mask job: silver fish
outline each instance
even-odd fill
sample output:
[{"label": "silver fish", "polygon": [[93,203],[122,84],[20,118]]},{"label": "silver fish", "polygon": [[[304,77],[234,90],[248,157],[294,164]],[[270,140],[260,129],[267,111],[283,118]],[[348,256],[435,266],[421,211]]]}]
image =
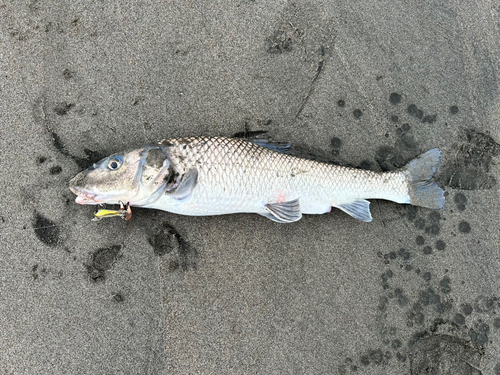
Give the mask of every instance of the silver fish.
[{"label": "silver fish", "polygon": [[257,213],[279,223],[290,223],[300,220],[303,214],[322,214],[331,211],[331,206],[340,209],[357,219],[367,222],[372,220],[368,199],[382,199],[434,209],[442,208],[445,200],[442,189],[431,180],[440,162],[440,149],[433,149],[421,155],[399,170],[382,173],[333,165],[287,155],[246,140],[220,137],[199,137],[170,139],[125,153],[111,155],[74,177],[70,182],[70,189],[77,195],[76,204],[94,204],[127,202],[132,206],[159,209],[179,214],[198,216],[237,213]]}]

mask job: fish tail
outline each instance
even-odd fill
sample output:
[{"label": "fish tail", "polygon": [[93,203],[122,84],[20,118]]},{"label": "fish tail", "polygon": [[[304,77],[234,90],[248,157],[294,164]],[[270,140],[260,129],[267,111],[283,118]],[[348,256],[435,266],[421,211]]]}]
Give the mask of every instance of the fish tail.
[{"label": "fish tail", "polygon": [[439,209],[443,207],[445,202],[444,192],[442,188],[438,186],[435,182],[431,181],[441,161],[441,152],[439,148],[435,148],[420,155],[405,166],[408,179],[408,193],[411,205],[421,206],[432,209]]}]

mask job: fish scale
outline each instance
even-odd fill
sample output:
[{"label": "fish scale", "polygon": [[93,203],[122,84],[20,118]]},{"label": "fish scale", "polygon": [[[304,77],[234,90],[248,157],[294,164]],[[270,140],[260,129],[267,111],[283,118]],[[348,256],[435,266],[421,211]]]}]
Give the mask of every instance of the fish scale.
[{"label": "fish scale", "polygon": [[[403,172],[384,174],[327,164],[278,153],[247,141],[223,138],[191,138],[193,139],[167,140],[168,152],[172,154],[180,153],[193,162],[185,168],[201,164],[198,176],[198,188],[193,190],[193,197],[176,213],[187,213],[201,215],[222,214],[232,212],[265,212],[264,203],[275,203],[299,198],[302,213],[318,214],[329,211],[331,206],[352,201],[351,196],[361,196],[368,198],[384,198],[395,195],[394,199],[404,200],[406,195]],[[190,145],[186,148],[181,147],[185,143]],[[392,182],[384,184],[384,180]]]},{"label": "fish scale", "polygon": [[[291,222],[299,220],[303,214],[322,214],[336,207],[363,221],[371,221],[368,199],[385,199],[400,203],[409,203],[431,208],[440,208],[444,203],[443,190],[430,180],[435,172],[440,161],[440,150],[435,149],[421,155],[400,170],[382,173],[333,165],[276,152],[272,149],[245,140],[220,137],[194,137],[163,140],[157,144],[122,155],[114,155],[99,162],[97,170],[83,172],[74,178],[70,184],[73,191],[80,196],[79,203],[88,204],[104,199],[110,204],[119,199],[132,205],[159,209],[185,215],[217,215],[233,213],[257,213],[279,222]],[[141,182],[131,191],[123,191],[118,194],[120,178],[129,178],[134,174],[140,178],[146,169],[149,176],[166,172],[168,166],[168,174],[161,180],[156,179],[156,185],[152,187]],[[126,171],[109,171],[109,162],[118,158],[124,159],[120,168]],[[104,182],[100,186],[92,185],[93,180],[106,181],[102,175],[94,176],[97,172],[109,174],[109,187]],[[147,154],[154,152],[149,165]],[[85,201],[86,197],[92,197],[93,201]],[[113,189],[118,192],[113,197]]]}]

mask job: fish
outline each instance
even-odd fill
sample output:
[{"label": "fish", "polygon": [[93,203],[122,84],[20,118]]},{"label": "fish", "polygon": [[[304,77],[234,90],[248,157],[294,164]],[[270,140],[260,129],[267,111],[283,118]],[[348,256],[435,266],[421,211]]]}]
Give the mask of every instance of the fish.
[{"label": "fish", "polygon": [[87,205],[127,203],[127,206],[157,209],[183,215],[204,216],[244,213],[258,214],[278,223],[292,223],[301,219],[303,214],[324,214],[336,208],[363,222],[372,222],[368,199],[380,199],[434,209],[441,209],[445,204],[444,190],[432,180],[441,160],[440,148],[432,149],[418,156],[402,168],[393,171],[379,172],[335,165],[293,156],[286,153],[286,147],[277,148],[270,142],[221,137],[186,137],[184,138],[166,139],[127,152],[117,153],[99,161],[70,180],[69,187],[76,196],[75,203]]}]

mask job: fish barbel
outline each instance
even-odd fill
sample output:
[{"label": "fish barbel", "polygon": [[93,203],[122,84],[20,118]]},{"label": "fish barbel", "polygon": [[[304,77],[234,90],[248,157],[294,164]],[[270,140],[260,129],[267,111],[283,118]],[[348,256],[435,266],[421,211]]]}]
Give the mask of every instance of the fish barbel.
[{"label": "fish barbel", "polygon": [[442,208],[445,200],[442,189],[431,180],[440,162],[440,149],[432,149],[421,155],[399,170],[380,173],[366,170],[338,166],[287,155],[246,140],[220,137],[198,137],[170,139],[125,153],[114,154],[100,161],[87,170],[81,172],[70,181],[70,189],[77,195],[76,204],[116,204],[122,201],[134,206],[159,209],[178,214],[198,216],[237,213],[257,213],[279,223],[288,223],[300,220],[303,214],[323,214],[335,207],[362,221],[368,222],[372,220],[368,199],[381,199],[435,209]]}]

